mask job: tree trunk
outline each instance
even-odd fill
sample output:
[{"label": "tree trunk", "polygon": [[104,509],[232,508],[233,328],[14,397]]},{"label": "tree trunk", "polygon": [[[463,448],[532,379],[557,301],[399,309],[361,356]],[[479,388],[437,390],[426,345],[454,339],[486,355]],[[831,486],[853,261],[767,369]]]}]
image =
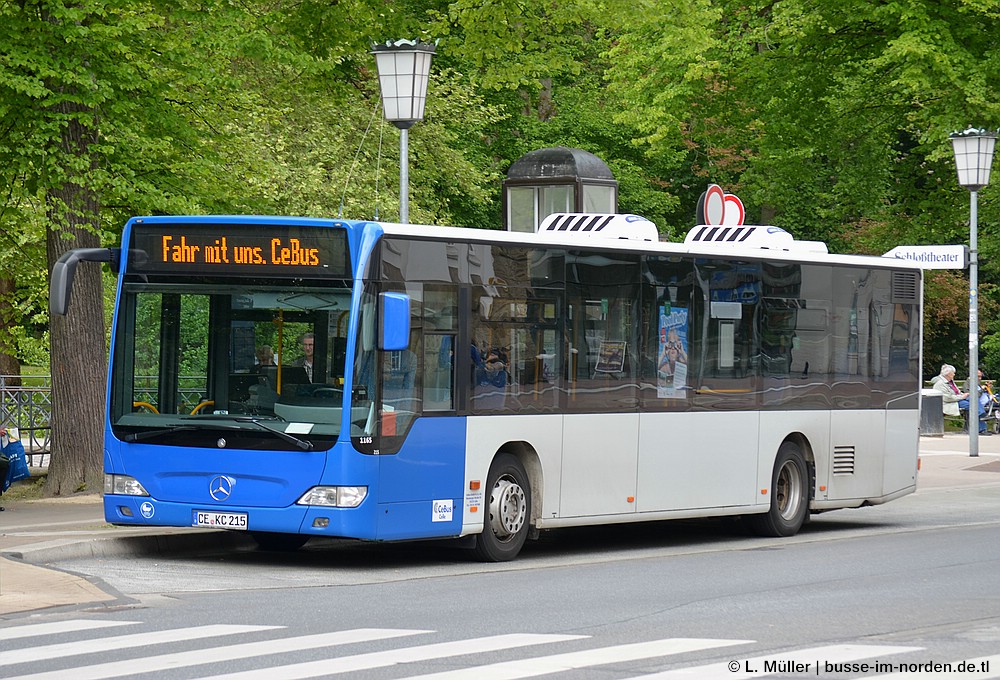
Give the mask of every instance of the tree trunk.
[{"label": "tree trunk", "polygon": [[[64,316],[52,315],[50,321],[50,361],[52,377],[51,454],[48,476],[44,489],[46,495],[64,495],[80,492],[100,492],[103,488],[103,443],[107,365],[101,268],[85,261],[77,268],[69,312]],[[55,261],[70,248],[100,247],[97,226],[98,203],[96,195],[70,170],[70,179],[47,193],[49,225],[46,240],[48,266],[50,274]],[[92,158],[92,146],[96,141],[96,129],[83,124],[87,114],[67,103],[61,112],[74,114],[62,130],[62,151],[81,159]]]}]

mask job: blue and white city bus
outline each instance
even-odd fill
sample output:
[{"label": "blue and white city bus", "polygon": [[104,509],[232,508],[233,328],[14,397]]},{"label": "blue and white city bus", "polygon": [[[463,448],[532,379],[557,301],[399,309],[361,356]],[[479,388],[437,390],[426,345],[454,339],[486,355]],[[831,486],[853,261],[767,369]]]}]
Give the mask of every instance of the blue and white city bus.
[{"label": "blue and white city bus", "polygon": [[538,531],[560,527],[712,516],[741,516],[758,534],[795,535],[811,512],[884,503],[914,491],[917,471],[922,276],[919,268],[895,259],[828,254],[822,244],[799,242],[776,227],[698,227],[683,244],[659,242],[652,223],[626,215],[554,215],[534,234],[326,219],[230,216],[139,217],[127,222],[120,249],[70,250],[53,271],[52,312],[65,314],[75,266],[82,260],[113,262],[119,275],[111,345],[104,454],[106,519],[113,524],[206,527],[248,531],[264,549],[296,549],[316,535],[380,541],[468,537],[482,560],[511,560]]}]

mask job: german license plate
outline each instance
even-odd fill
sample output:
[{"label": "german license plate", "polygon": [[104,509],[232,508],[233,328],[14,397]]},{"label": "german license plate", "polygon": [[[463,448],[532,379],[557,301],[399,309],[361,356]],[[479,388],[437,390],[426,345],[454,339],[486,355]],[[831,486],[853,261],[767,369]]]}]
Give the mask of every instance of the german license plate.
[{"label": "german license plate", "polygon": [[234,513],[203,511],[194,511],[193,526],[198,527],[208,527],[220,529],[247,530],[248,526],[248,515],[245,513]]}]

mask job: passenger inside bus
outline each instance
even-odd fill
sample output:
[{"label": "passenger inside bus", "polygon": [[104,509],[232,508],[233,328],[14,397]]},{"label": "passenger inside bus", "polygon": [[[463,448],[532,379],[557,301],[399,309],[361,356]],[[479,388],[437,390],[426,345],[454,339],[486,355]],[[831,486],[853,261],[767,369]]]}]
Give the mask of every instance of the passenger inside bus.
[{"label": "passenger inside bus", "polygon": [[476,409],[481,410],[503,409],[506,399],[506,387],[509,381],[509,374],[505,357],[500,349],[492,348],[479,356],[485,355],[486,359],[480,359],[478,365],[474,365],[473,370],[474,381],[473,400]]},{"label": "passenger inside bus", "polygon": [[253,372],[260,372],[260,368],[266,366],[275,366],[274,349],[269,345],[266,344],[261,346],[256,350],[255,363],[253,370]]},{"label": "passenger inside bus", "polygon": [[315,342],[315,334],[310,332],[304,334],[301,339],[301,344],[304,356],[297,360],[292,365],[299,366],[303,368],[308,379],[307,382],[313,382],[313,369]]}]

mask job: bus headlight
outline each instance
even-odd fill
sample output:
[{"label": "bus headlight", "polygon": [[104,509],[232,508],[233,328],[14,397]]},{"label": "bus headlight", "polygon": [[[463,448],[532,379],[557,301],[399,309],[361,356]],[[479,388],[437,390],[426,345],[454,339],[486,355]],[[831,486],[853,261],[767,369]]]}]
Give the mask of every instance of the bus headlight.
[{"label": "bus headlight", "polygon": [[105,474],[104,481],[104,494],[108,494],[134,496],[149,496],[149,494],[139,482],[135,478],[125,475],[109,474]]},{"label": "bus headlight", "polygon": [[305,493],[296,503],[302,505],[336,507],[351,508],[359,506],[367,494],[367,486],[322,486],[314,487]]}]

